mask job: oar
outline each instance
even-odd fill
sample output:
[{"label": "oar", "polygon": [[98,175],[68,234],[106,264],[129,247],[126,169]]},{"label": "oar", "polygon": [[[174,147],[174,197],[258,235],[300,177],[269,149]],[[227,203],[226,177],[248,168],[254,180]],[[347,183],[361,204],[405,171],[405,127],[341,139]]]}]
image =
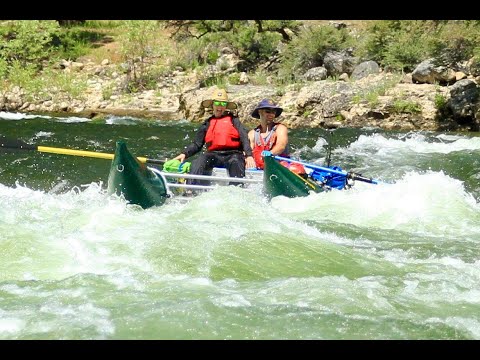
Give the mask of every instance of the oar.
[{"label": "oar", "polygon": [[334,174],[340,175],[356,180],[374,184],[378,184],[380,181],[376,180],[362,176],[362,175],[351,172],[347,172],[319,166],[283,157],[279,156],[274,156],[275,159],[289,162],[298,163],[304,166],[309,168],[331,173]]},{"label": "oar", "polygon": [[[68,155],[88,157],[96,158],[107,159],[113,160],[114,154],[105,153],[61,148],[41,146],[34,145],[28,144],[20,140],[16,139],[10,139],[4,136],[0,136],[0,148],[14,149],[21,150],[33,150],[41,152]],[[137,157],[138,160],[143,163],[156,164],[162,165],[165,161],[161,160],[149,159],[145,157]]]}]

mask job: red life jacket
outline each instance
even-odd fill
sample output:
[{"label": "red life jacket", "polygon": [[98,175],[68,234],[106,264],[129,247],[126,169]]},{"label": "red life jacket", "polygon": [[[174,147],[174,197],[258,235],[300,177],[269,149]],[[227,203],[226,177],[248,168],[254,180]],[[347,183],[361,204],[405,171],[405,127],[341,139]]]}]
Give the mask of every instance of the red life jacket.
[{"label": "red life jacket", "polygon": [[291,171],[299,175],[303,175],[306,174],[306,171],[302,164],[295,163],[291,163],[287,161],[283,160],[285,161],[280,161],[280,164],[287,168]]},{"label": "red life jacket", "polygon": [[241,148],[240,135],[238,131],[233,124],[233,118],[231,115],[227,115],[221,118],[215,118],[211,117],[209,121],[209,125],[206,133],[205,140],[208,151],[221,150],[226,150],[237,149]]},{"label": "red life jacket", "polygon": [[[274,123],[274,125],[270,131],[264,139],[261,135],[261,128],[260,124],[255,130],[254,135],[254,142],[253,155],[256,165],[257,169],[264,169],[264,163],[263,159],[261,155],[262,151],[266,150],[270,151],[275,144],[277,138],[276,135],[276,129],[279,123]],[[285,157],[289,157],[288,150],[288,144],[284,151],[280,156]]]}]

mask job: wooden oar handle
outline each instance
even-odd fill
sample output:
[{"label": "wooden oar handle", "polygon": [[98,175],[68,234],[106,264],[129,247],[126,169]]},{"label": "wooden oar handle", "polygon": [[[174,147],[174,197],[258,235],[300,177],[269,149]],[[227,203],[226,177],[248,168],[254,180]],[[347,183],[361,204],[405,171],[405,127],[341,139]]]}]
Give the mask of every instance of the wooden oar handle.
[{"label": "wooden oar handle", "polygon": [[[41,152],[58,154],[78,156],[97,158],[113,160],[114,154],[89,151],[68,149],[62,148],[51,147],[32,145],[24,142],[18,139],[14,139],[10,138],[0,135],[0,148],[23,150],[35,150]],[[148,163],[153,164],[162,165],[166,162],[162,160],[149,159],[145,157],[136,157],[142,163]]]},{"label": "wooden oar handle", "polygon": [[137,157],[138,160],[142,162],[145,162],[151,164],[163,165],[166,162],[162,160],[150,159],[145,158],[141,157]]},{"label": "wooden oar handle", "polygon": [[38,146],[38,151],[40,152],[53,153],[58,154],[69,155],[89,157],[97,158],[108,159],[112,160],[114,158],[114,154],[102,153],[89,151],[58,148],[48,147],[42,146]]}]

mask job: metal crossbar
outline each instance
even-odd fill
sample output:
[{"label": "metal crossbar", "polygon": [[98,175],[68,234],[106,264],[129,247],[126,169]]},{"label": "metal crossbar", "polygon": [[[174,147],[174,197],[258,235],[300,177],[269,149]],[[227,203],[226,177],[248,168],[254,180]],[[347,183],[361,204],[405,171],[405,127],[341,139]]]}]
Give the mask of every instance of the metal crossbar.
[{"label": "metal crossbar", "polygon": [[183,174],[175,173],[162,172],[163,176],[167,177],[178,178],[192,179],[199,180],[222,181],[236,182],[247,183],[261,183],[262,179],[237,178],[233,177],[214,176],[206,175]]}]

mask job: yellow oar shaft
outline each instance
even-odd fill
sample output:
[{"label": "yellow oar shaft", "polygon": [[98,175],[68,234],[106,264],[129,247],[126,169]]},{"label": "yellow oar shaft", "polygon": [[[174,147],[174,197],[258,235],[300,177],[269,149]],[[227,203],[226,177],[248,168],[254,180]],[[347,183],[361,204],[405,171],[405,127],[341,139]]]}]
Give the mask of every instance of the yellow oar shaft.
[{"label": "yellow oar shaft", "polygon": [[[37,149],[40,152],[53,153],[58,154],[78,156],[98,158],[113,160],[114,154],[94,152],[91,151],[77,150],[61,148],[48,147],[42,146],[38,146]],[[143,157],[136,157],[140,162],[145,163],[147,162],[147,158]]]}]

